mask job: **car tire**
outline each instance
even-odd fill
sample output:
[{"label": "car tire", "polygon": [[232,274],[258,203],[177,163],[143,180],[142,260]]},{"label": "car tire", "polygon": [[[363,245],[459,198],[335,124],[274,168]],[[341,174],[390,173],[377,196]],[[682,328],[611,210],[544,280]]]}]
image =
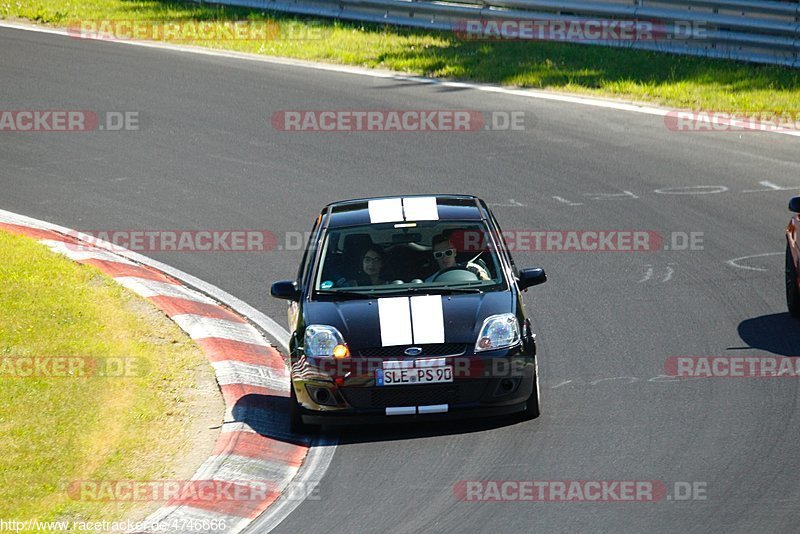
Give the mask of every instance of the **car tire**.
[{"label": "car tire", "polygon": [[522,413],[522,420],[531,420],[540,416],[540,403],[539,388],[538,375],[534,375],[534,386],[533,391],[525,403],[525,409]]},{"label": "car tire", "polygon": [[295,434],[305,435],[316,434],[320,431],[320,426],[303,423],[300,406],[297,400],[293,384],[290,384],[290,407],[289,411],[290,419],[290,431]]},{"label": "car tire", "polygon": [[795,317],[800,317],[800,292],[797,281],[797,271],[789,245],[787,242],[786,251],[785,279],[786,289],[786,295],[787,307],[790,314]]}]

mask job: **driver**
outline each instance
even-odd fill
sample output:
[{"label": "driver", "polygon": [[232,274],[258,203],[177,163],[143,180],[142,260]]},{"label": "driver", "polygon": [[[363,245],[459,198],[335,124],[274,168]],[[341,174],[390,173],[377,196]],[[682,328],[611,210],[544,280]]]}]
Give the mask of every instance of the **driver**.
[{"label": "driver", "polygon": [[438,266],[438,270],[425,279],[425,282],[431,282],[443,271],[447,269],[459,266],[474,273],[480,280],[490,280],[491,278],[486,269],[477,263],[469,262],[464,265],[458,264],[456,260],[457,251],[448,234],[443,233],[435,236],[432,241],[433,256]]}]

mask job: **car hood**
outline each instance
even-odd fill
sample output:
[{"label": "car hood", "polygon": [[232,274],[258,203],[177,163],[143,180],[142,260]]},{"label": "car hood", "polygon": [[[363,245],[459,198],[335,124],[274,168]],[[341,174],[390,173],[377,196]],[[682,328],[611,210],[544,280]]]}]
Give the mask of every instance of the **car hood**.
[{"label": "car hood", "polygon": [[[431,310],[436,318],[440,299],[444,343],[474,343],[485,318],[491,315],[503,313],[516,313],[516,303],[512,291],[499,291],[479,294],[435,295],[435,299],[429,296],[422,307],[412,306],[410,300],[416,297],[391,297],[384,299],[349,300],[336,302],[322,301],[310,301],[304,304],[303,318],[306,325],[321,324],[333,326],[338,329],[351,349],[368,348],[404,344],[392,340],[398,329],[394,325],[403,323],[403,318],[396,315],[408,314],[413,325],[415,317],[426,325],[426,332],[440,332],[437,322],[429,320]],[[380,300],[393,300],[392,315],[386,314],[386,306],[381,305]],[[408,344],[426,344],[418,341],[413,335]]]}]

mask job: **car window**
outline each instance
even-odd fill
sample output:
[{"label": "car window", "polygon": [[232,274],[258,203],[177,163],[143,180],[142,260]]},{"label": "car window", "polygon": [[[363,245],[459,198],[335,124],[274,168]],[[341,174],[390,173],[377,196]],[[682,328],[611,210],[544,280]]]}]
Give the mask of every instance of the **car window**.
[{"label": "car window", "polygon": [[504,289],[507,283],[496,249],[496,244],[483,221],[449,221],[423,221],[411,223],[380,223],[327,229],[320,252],[320,259],[314,280],[314,290],[325,292],[368,290],[374,294],[427,289],[477,291],[491,291]]}]

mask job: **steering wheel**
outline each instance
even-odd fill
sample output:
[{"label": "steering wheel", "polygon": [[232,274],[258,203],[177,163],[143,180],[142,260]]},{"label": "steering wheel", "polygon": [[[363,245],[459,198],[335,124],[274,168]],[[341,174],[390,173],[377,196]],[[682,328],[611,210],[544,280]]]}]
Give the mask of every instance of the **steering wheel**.
[{"label": "steering wheel", "polygon": [[447,273],[455,271],[462,271],[471,275],[475,281],[479,279],[475,274],[464,266],[459,265],[455,265],[444,269],[436,273],[434,277],[431,281],[435,282],[439,281],[440,277],[441,277]]}]

